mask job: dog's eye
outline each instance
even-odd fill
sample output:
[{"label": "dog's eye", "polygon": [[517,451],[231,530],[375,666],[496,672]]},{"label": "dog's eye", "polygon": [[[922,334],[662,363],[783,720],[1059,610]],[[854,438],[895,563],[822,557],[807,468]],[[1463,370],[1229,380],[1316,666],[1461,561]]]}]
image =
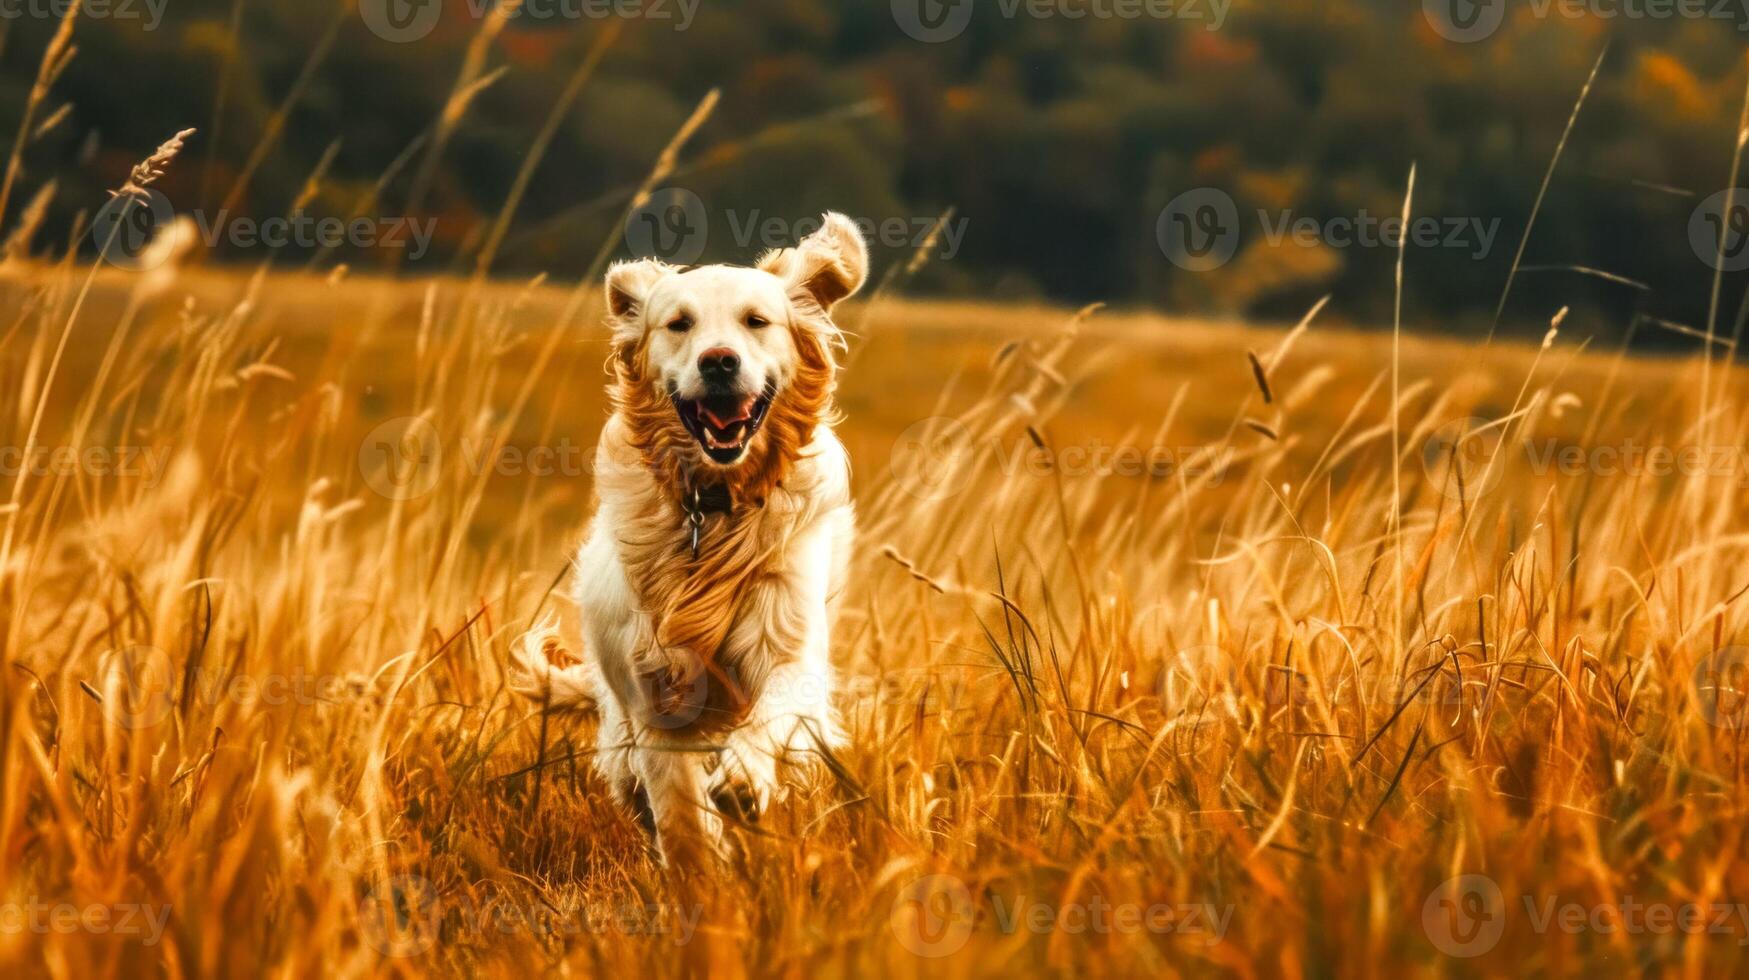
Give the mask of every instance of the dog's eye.
[{"label": "dog's eye", "polygon": [[769,325],[770,321],[764,317],[757,314],[749,313],[745,319],[746,326],[753,329],[761,328]]},{"label": "dog's eye", "polygon": [[688,315],[682,314],[669,321],[667,327],[670,331],[677,332],[685,332],[691,329],[693,325],[693,319]]}]

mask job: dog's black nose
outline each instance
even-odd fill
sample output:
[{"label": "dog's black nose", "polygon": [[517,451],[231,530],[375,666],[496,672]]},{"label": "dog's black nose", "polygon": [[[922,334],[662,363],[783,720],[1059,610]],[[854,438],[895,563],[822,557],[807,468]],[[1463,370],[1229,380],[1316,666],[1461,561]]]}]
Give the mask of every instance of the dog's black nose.
[{"label": "dog's black nose", "polygon": [[740,358],[733,350],[726,348],[715,348],[705,352],[700,358],[698,369],[706,382],[726,382],[732,380],[737,376],[740,365]]}]

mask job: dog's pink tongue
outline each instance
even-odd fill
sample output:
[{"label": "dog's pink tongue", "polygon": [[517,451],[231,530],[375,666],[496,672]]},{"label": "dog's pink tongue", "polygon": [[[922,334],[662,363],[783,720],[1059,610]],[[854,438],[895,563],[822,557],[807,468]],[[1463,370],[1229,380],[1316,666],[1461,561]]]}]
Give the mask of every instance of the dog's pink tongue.
[{"label": "dog's pink tongue", "polygon": [[752,408],[756,399],[750,396],[739,403],[727,418],[720,416],[707,405],[700,405],[701,412],[714,427],[720,430],[726,429],[731,425],[746,420],[751,416]]}]

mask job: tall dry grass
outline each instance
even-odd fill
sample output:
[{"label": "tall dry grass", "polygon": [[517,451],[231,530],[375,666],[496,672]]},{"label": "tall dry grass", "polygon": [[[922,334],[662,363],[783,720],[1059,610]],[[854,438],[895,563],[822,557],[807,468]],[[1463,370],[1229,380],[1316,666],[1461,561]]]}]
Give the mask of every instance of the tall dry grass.
[{"label": "tall dry grass", "polygon": [[[567,972],[724,973],[1238,972],[1470,973],[1643,965],[1700,975],[1740,965],[1744,931],[1629,935],[1538,926],[1524,904],[1726,903],[1743,893],[1741,705],[1705,662],[1742,639],[1744,469],[1738,457],[1706,474],[1571,472],[1538,464],[1548,447],[1695,446],[1697,364],[1588,355],[1564,340],[1477,356],[1455,343],[1403,340],[1400,457],[1390,455],[1389,343],[1364,335],[885,301],[871,313],[844,394],[864,529],[836,646],[853,749],[835,761],[836,786],[736,833],[742,855],[727,877],[661,872],[588,771],[591,718],[535,712],[503,690],[506,646],[563,596],[553,588],[588,506],[587,450],[601,421],[601,333],[566,337],[515,419],[501,411],[529,381],[570,294],[555,289],[191,274],[156,299],[140,299],[133,276],[103,274],[74,332],[39,445],[168,450],[151,474],[86,465],[25,479],[5,581],[4,903],[168,910],[162,937],[45,925],[0,931],[0,955],[34,973],[64,976]],[[22,393],[3,438],[19,445],[50,342],[84,271],[73,262],[14,278],[6,299],[25,321],[0,347],[9,387]],[[1504,934],[1484,956],[1451,959],[1431,940],[1424,911],[1440,883],[1467,872],[1489,876],[1506,902]],[[1103,903],[1173,917],[1135,930],[1015,923],[1015,908],[1082,909]],[[1080,450],[1162,446],[1154,475],[1101,472]],[[1467,416],[1506,421],[1501,439],[1461,445],[1452,471],[1440,427]],[[1722,375],[1713,437],[1742,446],[1741,377]],[[136,326],[100,389],[83,384],[105,363],[104,336],[131,309]],[[1392,570],[1393,479],[1400,479],[1401,589]],[[557,471],[531,474],[542,448]]]}]

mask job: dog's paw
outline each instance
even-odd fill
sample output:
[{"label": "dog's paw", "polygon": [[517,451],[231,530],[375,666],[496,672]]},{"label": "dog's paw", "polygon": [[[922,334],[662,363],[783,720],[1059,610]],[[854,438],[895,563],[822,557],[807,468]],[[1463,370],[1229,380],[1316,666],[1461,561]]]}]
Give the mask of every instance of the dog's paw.
[{"label": "dog's paw", "polygon": [[747,824],[757,823],[770,804],[776,781],[774,761],[730,740],[731,744],[724,749],[708,785],[709,798],[717,811],[725,817]]},{"label": "dog's paw", "polygon": [[719,813],[730,820],[747,824],[758,824],[763,808],[750,782],[738,777],[729,777],[711,787],[710,794],[712,803]]}]

